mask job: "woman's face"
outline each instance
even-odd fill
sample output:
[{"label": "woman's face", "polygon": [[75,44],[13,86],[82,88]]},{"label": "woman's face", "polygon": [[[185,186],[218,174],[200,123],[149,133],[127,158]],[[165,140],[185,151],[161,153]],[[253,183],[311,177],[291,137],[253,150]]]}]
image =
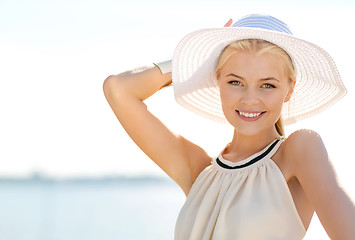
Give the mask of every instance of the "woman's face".
[{"label": "woman's face", "polygon": [[252,52],[243,52],[239,53],[234,53],[226,62],[220,72],[218,82],[220,92],[223,111],[227,120],[235,127],[237,131],[245,135],[255,135],[264,131],[275,131],[275,124],[279,117],[282,109],[283,103],[289,100],[293,90],[294,84],[291,84],[288,78],[285,65],[280,57],[266,53],[259,55]]}]

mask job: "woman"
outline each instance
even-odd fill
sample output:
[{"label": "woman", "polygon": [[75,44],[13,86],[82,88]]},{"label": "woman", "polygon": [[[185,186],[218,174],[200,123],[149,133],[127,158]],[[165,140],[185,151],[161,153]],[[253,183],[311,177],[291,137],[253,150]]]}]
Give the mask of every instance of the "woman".
[{"label": "woman", "polygon": [[[104,92],[111,107],[124,128],[139,147],[180,186],[188,197],[180,213],[176,226],[175,239],[296,239],[302,239],[315,211],[331,239],[354,239],[355,206],[340,187],[319,134],[309,130],[298,130],[285,139],[282,123],[289,124],[316,114],[342,97],[346,92],[331,58],[324,50],[313,44],[293,37],[286,24],[271,16],[249,15],[236,22],[231,28],[203,29],[187,35],[177,46],[173,59],[172,74],[169,62],[158,64],[154,67],[108,77],[104,84]],[[171,84],[173,78],[176,100],[186,107],[206,117],[219,121],[229,122],[234,128],[233,139],[217,157],[212,158],[199,146],[172,132],[148,111],[143,101],[165,86]]]}]

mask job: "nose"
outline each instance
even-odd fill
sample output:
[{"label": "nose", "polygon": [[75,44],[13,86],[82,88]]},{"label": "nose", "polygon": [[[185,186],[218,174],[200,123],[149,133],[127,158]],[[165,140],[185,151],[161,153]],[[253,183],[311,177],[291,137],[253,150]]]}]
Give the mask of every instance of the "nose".
[{"label": "nose", "polygon": [[259,103],[259,98],[257,90],[253,88],[246,88],[243,92],[243,94],[241,100],[243,104],[248,105],[255,105]]}]

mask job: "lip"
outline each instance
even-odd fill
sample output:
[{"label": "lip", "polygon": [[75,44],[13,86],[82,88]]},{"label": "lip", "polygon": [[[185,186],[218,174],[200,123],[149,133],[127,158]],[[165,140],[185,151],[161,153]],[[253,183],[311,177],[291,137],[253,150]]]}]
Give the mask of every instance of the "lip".
[{"label": "lip", "polygon": [[237,113],[240,118],[245,121],[251,122],[256,121],[262,117],[266,112],[254,111],[242,111],[240,112],[247,113],[262,113],[258,116],[254,117],[246,117],[240,114],[240,113],[237,109],[236,111]]}]

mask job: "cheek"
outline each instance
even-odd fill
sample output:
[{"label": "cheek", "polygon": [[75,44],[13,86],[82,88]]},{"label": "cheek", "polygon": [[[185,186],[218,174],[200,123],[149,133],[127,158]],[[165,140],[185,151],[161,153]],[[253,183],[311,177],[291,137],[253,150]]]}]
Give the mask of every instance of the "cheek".
[{"label": "cheek", "polygon": [[224,88],[220,89],[220,93],[221,105],[223,113],[227,120],[227,121],[231,123],[231,121],[230,120],[234,118],[233,114],[236,107],[237,98],[236,93],[227,89],[222,89]]},{"label": "cheek", "polygon": [[222,104],[225,103],[231,102],[235,97],[235,93],[230,90],[231,89],[226,88],[222,88],[224,87],[220,88],[220,96]]},{"label": "cheek", "polygon": [[273,102],[273,109],[278,113],[276,114],[280,114],[281,111],[283,106],[283,99],[278,99],[277,101]]},{"label": "cheek", "polygon": [[282,107],[284,102],[285,96],[284,94],[274,92],[276,93],[274,94],[265,94],[264,98],[264,102],[269,108],[274,110],[278,112],[281,111]]}]

